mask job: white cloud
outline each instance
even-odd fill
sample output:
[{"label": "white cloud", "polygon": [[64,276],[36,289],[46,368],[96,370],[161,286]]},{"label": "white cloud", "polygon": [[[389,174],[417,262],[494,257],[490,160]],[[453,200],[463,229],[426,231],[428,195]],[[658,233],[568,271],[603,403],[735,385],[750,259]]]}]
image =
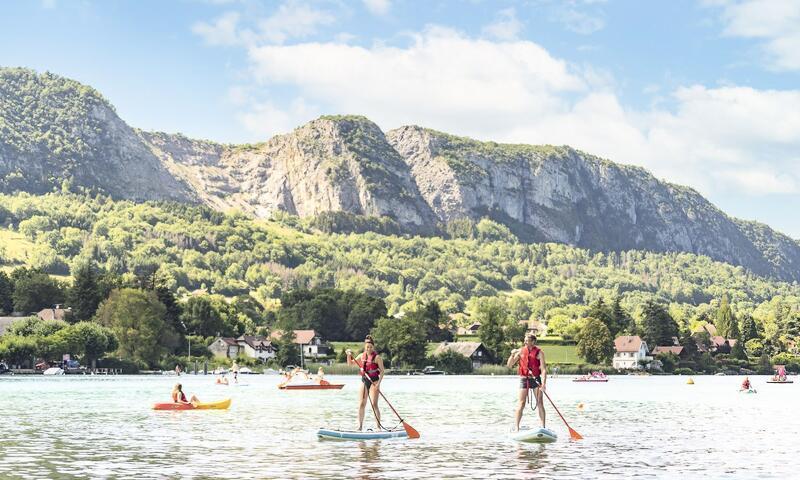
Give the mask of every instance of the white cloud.
[{"label": "white cloud", "polygon": [[208,45],[233,45],[252,46],[266,44],[280,44],[294,38],[302,39],[316,33],[320,27],[333,24],[336,20],[333,14],[323,10],[316,9],[298,0],[288,0],[283,3],[269,16],[253,18],[243,18],[241,14],[233,11],[225,13],[212,22],[197,22],[192,27],[193,32],[204,39]]},{"label": "white cloud", "polygon": [[198,22],[192,26],[192,31],[203,38],[208,45],[235,45],[241,42],[238,30],[238,23],[240,18],[240,14],[236,12],[227,12],[220,16],[212,23]]},{"label": "white cloud", "polygon": [[510,8],[499,11],[496,15],[495,19],[492,23],[485,26],[482,30],[484,35],[495,39],[507,41],[516,39],[521,31],[523,26],[521,22],[517,18],[516,13],[514,8]]},{"label": "white cloud", "polygon": [[362,0],[367,9],[372,13],[376,15],[386,15],[391,7],[391,0]]},{"label": "white cloud", "polygon": [[772,68],[779,70],[800,70],[800,0],[746,0],[738,2],[724,1],[717,0],[713,2],[706,2],[709,6],[722,8],[722,19],[725,24],[724,35],[756,39],[763,41],[762,47],[768,58],[768,65]]},{"label": "white cloud", "polygon": [[240,114],[238,118],[247,130],[265,140],[276,134],[286,133],[320,115],[320,111],[314,106],[307,105],[303,98],[299,97],[292,101],[288,108],[279,108],[269,101],[253,104],[250,109]]},{"label": "white cloud", "polygon": [[605,21],[600,15],[593,15],[577,8],[570,7],[560,10],[557,16],[558,20],[569,30],[582,35],[588,35],[605,28]]}]

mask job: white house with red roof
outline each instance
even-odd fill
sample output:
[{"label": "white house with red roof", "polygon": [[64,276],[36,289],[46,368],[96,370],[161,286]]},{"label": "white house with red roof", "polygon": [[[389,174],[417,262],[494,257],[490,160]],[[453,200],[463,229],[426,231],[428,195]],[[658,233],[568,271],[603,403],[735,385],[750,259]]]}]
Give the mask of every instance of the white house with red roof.
[{"label": "white house with red roof", "polygon": [[648,348],[646,342],[638,336],[620,336],[615,339],[615,352],[612,364],[614,368],[619,370],[630,369],[642,369],[641,360],[653,360],[648,355]]},{"label": "white house with red roof", "polygon": [[210,344],[208,348],[215,356],[234,359],[240,356],[240,355],[265,361],[275,357],[276,353],[276,349],[269,338],[261,336],[255,336],[243,335],[238,338],[224,337],[220,337]]}]

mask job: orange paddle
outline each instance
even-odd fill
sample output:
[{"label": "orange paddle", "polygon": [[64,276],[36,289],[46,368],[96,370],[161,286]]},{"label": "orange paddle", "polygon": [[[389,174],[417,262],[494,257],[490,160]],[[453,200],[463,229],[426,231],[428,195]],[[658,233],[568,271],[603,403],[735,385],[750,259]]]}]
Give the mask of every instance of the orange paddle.
[{"label": "orange paddle", "polygon": [[542,391],[548,399],[553,407],[567,427],[570,433],[570,437],[574,440],[579,440],[583,438],[578,432],[571,428],[563,416],[555,405],[552,400],[549,396],[546,391],[542,390]]}]

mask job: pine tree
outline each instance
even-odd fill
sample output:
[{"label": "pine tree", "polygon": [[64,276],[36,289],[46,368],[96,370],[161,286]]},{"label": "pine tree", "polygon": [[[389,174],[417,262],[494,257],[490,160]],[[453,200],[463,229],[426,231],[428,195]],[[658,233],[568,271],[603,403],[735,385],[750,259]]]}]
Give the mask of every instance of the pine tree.
[{"label": "pine tree", "polygon": [[753,318],[750,314],[744,314],[742,321],[741,339],[745,342],[752,339],[756,339],[760,337],[758,332],[757,327]]},{"label": "pine tree", "polygon": [[614,321],[617,329],[616,334],[612,333],[615,337],[617,334],[626,333],[632,335],[637,335],[637,330],[636,323],[632,317],[621,305],[621,298],[618,294],[615,298],[611,308]]},{"label": "pine tree", "polygon": [[672,337],[678,337],[678,326],[674,320],[663,306],[650,299],[643,308],[644,317],[643,322],[643,336],[649,347],[661,345],[673,345]]},{"label": "pine tree", "polygon": [[68,300],[73,312],[73,318],[77,321],[83,321],[90,320],[94,315],[101,300],[99,290],[97,273],[91,263],[86,262],[80,265],[73,274],[74,279],[73,284],[68,293]]},{"label": "pine tree", "polygon": [[732,338],[733,329],[735,329],[735,333],[738,333],[738,326],[734,327],[736,320],[731,310],[727,295],[723,295],[717,314],[715,325],[717,331],[717,335],[721,336],[724,338]]},{"label": "pine tree", "polygon": [[602,322],[608,329],[612,336],[616,336],[619,331],[611,309],[605,304],[602,298],[592,304],[586,314],[586,317],[596,319]]},{"label": "pine tree", "polygon": [[5,272],[0,271],[0,310],[7,315],[10,315],[13,311],[13,285],[11,280]]}]

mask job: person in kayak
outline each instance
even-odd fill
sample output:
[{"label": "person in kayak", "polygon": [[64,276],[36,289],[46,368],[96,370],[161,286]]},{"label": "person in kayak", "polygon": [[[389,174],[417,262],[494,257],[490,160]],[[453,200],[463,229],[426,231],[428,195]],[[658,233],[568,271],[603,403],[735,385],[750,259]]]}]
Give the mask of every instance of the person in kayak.
[{"label": "person in kayak", "polygon": [[194,395],[192,395],[191,399],[187,400],[185,393],[182,390],[182,385],[179,383],[175,385],[175,386],[172,392],[172,398],[174,403],[189,404],[193,405],[201,401]]},{"label": "person in kayak", "polygon": [[741,390],[750,390],[751,388],[751,384],[749,380],[749,377],[746,377],[743,382],[741,386]]},{"label": "person in kayak", "polygon": [[536,398],[540,420],[543,428],[545,428],[546,420],[542,392],[546,390],[547,375],[545,357],[543,351],[536,346],[536,336],[529,332],[524,339],[525,344],[522,348],[513,350],[507,361],[507,367],[512,368],[519,363],[518,371],[520,378],[520,390],[518,396],[519,401],[516,412],[516,430],[519,430],[520,423],[527,399],[529,389],[534,389],[534,394]]},{"label": "person in kayak", "polygon": [[365,407],[368,396],[378,424],[380,427],[380,412],[378,406],[378,398],[380,394],[380,384],[384,375],[385,371],[384,365],[382,359],[375,349],[374,340],[371,335],[367,335],[364,342],[364,351],[354,359],[351,349],[346,350],[348,364],[355,364],[359,366],[362,376],[362,384],[360,388],[360,399],[358,415],[358,431],[362,431],[365,412]]}]

